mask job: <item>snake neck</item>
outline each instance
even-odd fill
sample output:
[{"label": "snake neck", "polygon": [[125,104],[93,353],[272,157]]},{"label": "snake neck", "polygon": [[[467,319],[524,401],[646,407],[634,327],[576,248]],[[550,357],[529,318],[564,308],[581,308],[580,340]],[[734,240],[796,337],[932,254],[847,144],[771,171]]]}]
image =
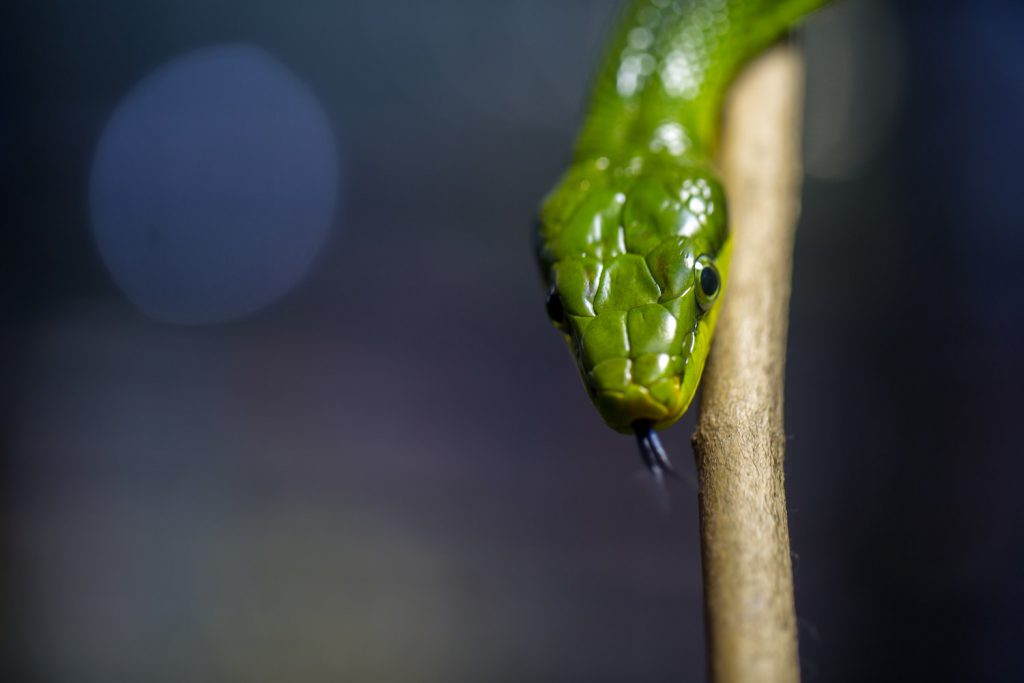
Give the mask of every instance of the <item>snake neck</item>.
[{"label": "snake neck", "polygon": [[606,157],[623,166],[636,157],[706,161],[715,157],[721,107],[727,87],[745,63],[784,35],[799,18],[828,0],[634,0],[627,7],[620,31],[612,42],[592,88],[590,113],[577,140],[576,160]]}]

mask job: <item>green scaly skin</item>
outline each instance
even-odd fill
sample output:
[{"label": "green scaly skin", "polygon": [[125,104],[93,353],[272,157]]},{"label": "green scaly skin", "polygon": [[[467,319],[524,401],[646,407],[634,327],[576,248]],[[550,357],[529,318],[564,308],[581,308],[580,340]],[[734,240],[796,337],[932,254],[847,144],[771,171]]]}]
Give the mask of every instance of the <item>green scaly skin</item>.
[{"label": "green scaly skin", "polygon": [[[537,229],[538,256],[549,288],[549,313],[569,344],[590,397],[609,427],[628,434],[644,424],[661,429],[677,421],[691,403],[704,367],[728,269],[730,245],[725,196],[713,167],[721,106],[727,87],[744,64],[781,37],[806,13],[824,3],[820,0],[639,0],[631,3],[592,90],[590,111],[578,139],[572,165],[543,203]],[[717,273],[717,289],[712,274],[701,276],[706,267]]]}]

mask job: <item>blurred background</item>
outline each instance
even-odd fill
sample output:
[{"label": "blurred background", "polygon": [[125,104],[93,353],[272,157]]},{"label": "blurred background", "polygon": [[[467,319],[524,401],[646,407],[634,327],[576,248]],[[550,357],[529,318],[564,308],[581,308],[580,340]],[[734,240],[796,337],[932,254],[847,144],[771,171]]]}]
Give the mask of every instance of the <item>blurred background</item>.
[{"label": "blurred background", "polygon": [[[612,0],[269,2],[109,2],[18,3],[4,21],[0,164],[3,179],[2,412],[0,679],[15,681],[694,681],[705,672],[696,492],[680,481],[664,513],[644,483],[633,441],[606,430],[584,396],[567,353],[546,319],[528,232],[535,207],[564,167],[583,111],[587,82],[619,3]],[[1024,681],[1024,451],[1024,210],[1020,190],[1024,132],[1024,5],[1012,0],[941,3],[847,0],[813,18],[799,38],[808,55],[805,197],[797,244],[787,376],[787,481],[804,678],[810,681]],[[684,475],[693,474],[690,415],[664,437]]]}]

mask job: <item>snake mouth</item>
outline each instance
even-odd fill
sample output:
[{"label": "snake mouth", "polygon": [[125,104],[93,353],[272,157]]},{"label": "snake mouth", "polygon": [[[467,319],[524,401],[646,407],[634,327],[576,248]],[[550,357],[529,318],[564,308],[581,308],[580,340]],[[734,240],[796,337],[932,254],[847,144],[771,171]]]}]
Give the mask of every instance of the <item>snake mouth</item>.
[{"label": "snake mouth", "polygon": [[618,432],[627,434],[636,432],[636,424],[645,422],[657,428],[663,428],[678,419],[686,407],[680,388],[681,381],[677,378],[672,378],[653,389],[638,383],[631,383],[620,389],[597,389],[590,392],[593,403],[608,426]]},{"label": "snake mouth", "polygon": [[671,410],[649,394],[646,388],[638,385],[631,385],[624,390],[604,390],[593,393],[593,401],[599,412],[609,426],[621,433],[635,432],[635,424],[646,422],[660,425],[670,417]]},{"label": "snake mouth", "polygon": [[685,408],[684,382],[686,363],[683,357],[666,353],[646,352],[633,357],[615,357],[606,359],[589,368],[581,367],[584,383],[592,400],[605,422],[614,430],[628,434],[634,432],[633,423],[640,420],[648,420],[659,429],[676,420]]}]

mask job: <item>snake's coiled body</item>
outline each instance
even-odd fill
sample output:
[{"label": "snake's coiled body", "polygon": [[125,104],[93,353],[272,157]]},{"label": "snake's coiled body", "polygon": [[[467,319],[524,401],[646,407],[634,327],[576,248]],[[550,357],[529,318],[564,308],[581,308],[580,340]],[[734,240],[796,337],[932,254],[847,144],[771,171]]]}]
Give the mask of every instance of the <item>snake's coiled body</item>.
[{"label": "snake's coiled body", "polygon": [[538,224],[538,255],[549,287],[548,312],[569,343],[594,404],[611,428],[624,432],[663,427],[675,422],[689,406],[703,370],[728,267],[729,235],[725,197],[713,167],[721,105],[727,87],[744,63],[782,36],[803,15],[824,2],[815,0],[638,0],[631,3],[593,87],[590,110],[578,139],[572,165],[543,203]]}]

